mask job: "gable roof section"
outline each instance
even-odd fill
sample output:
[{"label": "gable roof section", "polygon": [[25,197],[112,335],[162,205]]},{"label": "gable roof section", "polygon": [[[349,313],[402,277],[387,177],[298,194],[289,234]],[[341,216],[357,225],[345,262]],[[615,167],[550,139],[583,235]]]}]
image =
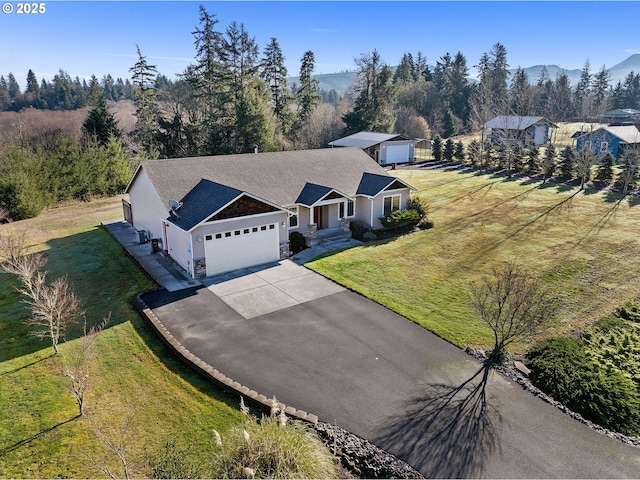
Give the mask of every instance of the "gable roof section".
[{"label": "gable roof section", "polygon": [[510,130],[524,130],[537,123],[545,123],[553,126],[554,124],[543,117],[529,116],[516,116],[502,115],[495,118],[484,124],[482,128],[490,128]]},{"label": "gable roof section", "polygon": [[398,178],[387,175],[380,175],[368,173],[364,173],[362,176],[361,181],[358,187],[356,194],[371,197],[375,196],[397,182],[408,188],[415,189]]},{"label": "gable roof section", "polygon": [[393,179],[386,171],[359,148],[314,149],[312,150],[256,153],[218,156],[199,157],[146,161],[139,166],[127,189],[129,191],[140,171],[145,171],[167,209],[169,200],[184,198],[203,179],[239,190],[277,205],[285,206],[294,205],[307,183],[328,186],[337,191],[349,196],[354,196],[360,185],[363,173],[370,173]]},{"label": "gable roof section", "polygon": [[224,207],[243,194],[243,192],[237,189],[204,179],[202,179],[193,189],[189,191],[181,201],[181,205],[175,212],[171,214],[168,220],[187,232],[188,231]]},{"label": "gable roof section", "polygon": [[603,127],[603,129],[618,138],[623,142],[629,144],[636,144],[640,143],[640,132],[635,125],[623,125],[621,126],[611,126]]},{"label": "gable roof section", "polygon": [[349,196],[344,194],[333,188],[322,185],[319,185],[307,182],[295,202],[295,203],[310,207],[326,197],[333,192],[339,197],[351,198]]},{"label": "gable roof section", "polygon": [[360,132],[342,138],[331,142],[328,144],[333,147],[357,147],[363,149],[368,148],[386,141],[397,139],[400,140],[409,140],[409,138],[395,133]]}]

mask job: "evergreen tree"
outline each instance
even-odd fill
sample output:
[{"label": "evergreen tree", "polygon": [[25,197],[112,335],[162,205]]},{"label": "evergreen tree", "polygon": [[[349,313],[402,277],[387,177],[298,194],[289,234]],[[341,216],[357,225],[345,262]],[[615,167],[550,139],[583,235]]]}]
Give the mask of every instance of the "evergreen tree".
[{"label": "evergreen tree", "polygon": [[590,70],[590,63],[587,59],[581,72],[580,79],[574,91],[574,104],[579,115],[589,118],[592,114],[590,106],[591,95],[592,76]]},{"label": "evergreen tree", "polygon": [[401,82],[413,82],[415,77],[415,67],[411,53],[404,53],[402,57],[400,62],[396,68],[393,77],[393,83],[395,84]]},{"label": "evergreen tree", "polygon": [[457,134],[457,128],[454,117],[453,113],[451,109],[447,109],[444,116],[443,121],[443,137],[447,138],[451,137]]},{"label": "evergreen tree", "polygon": [[531,112],[533,97],[533,91],[528,79],[528,77],[524,70],[519,66],[513,76],[509,92],[509,98],[511,111],[516,115],[521,116],[529,115]]},{"label": "evergreen tree", "polygon": [[319,104],[321,100],[319,93],[319,83],[317,79],[313,78],[313,72],[315,68],[315,57],[313,51],[306,51],[302,57],[299,75],[300,84],[295,93],[298,105],[298,112],[297,116],[299,122],[304,122],[310,116],[313,111]]},{"label": "evergreen tree", "polygon": [[8,90],[8,84],[4,76],[0,76],[0,110],[9,110],[10,98]]},{"label": "evergreen tree", "polygon": [[144,152],[151,155],[158,150],[156,141],[159,124],[159,110],[157,102],[157,94],[155,88],[155,78],[157,74],[157,67],[148,63],[145,56],[142,55],[139,46],[136,46],[138,58],[137,62],[129,69],[134,87],[134,100],[137,106],[135,115],[137,119],[135,129],[132,135]]},{"label": "evergreen tree", "polygon": [[445,142],[442,156],[444,160],[451,162],[453,159],[455,148],[453,140],[449,137]]},{"label": "evergreen tree", "polygon": [[274,114],[282,126],[283,129],[286,133],[290,128],[293,122],[293,115],[289,107],[289,103],[291,99],[291,94],[287,87],[287,70],[283,63],[285,59],[276,38],[271,38],[270,42],[264,50],[264,57],[262,61],[262,66],[261,77],[269,87],[271,96],[272,108]]},{"label": "evergreen tree", "polygon": [[599,163],[595,179],[598,182],[606,184],[610,184],[613,178],[613,173],[614,157],[608,152],[602,156]]},{"label": "evergreen tree", "polygon": [[640,162],[640,152],[633,150],[626,150],[622,156],[621,161],[621,170],[615,182],[616,187],[622,190],[623,196],[627,194],[629,190],[635,188],[637,184]]},{"label": "evergreen tree", "polygon": [[604,64],[595,76],[593,78],[592,91],[595,113],[602,113],[607,110],[607,97],[609,89],[610,75]]},{"label": "evergreen tree", "polygon": [[543,183],[554,174],[556,167],[556,149],[554,144],[550,143],[546,145],[545,154],[542,163],[542,169],[544,177],[543,179]]},{"label": "evergreen tree", "polygon": [[480,142],[474,139],[470,143],[468,149],[468,154],[469,162],[473,165],[479,165],[481,162],[481,147]]},{"label": "evergreen tree", "polygon": [[438,162],[442,161],[443,153],[443,146],[442,139],[438,136],[436,136],[432,141],[432,155],[434,159]]},{"label": "evergreen tree", "polygon": [[551,116],[558,121],[569,121],[574,114],[573,96],[569,79],[566,73],[561,73],[556,77],[549,100]]},{"label": "evergreen tree", "polygon": [[575,168],[575,157],[573,149],[569,146],[565,146],[562,150],[560,154],[560,158],[559,171],[561,178],[566,179],[571,179],[573,176]]},{"label": "evergreen tree", "polygon": [[456,161],[460,163],[463,163],[465,159],[465,151],[463,143],[459,141],[455,143],[454,155],[453,153],[453,155]]},{"label": "evergreen tree", "polygon": [[269,103],[269,93],[266,85],[259,77],[259,50],[255,39],[249,35],[243,24],[232,22],[226,30],[220,41],[220,57],[223,84],[226,91],[226,104],[227,122],[223,121],[217,126],[226,132],[225,138],[220,138],[219,153],[251,153],[256,148],[270,151],[273,147],[273,137],[274,133],[271,123]]},{"label": "evergreen tree", "polygon": [[114,116],[109,110],[104,96],[100,96],[95,107],[89,113],[82,126],[83,131],[89,136],[97,141],[99,145],[106,146],[112,137],[118,139],[123,135],[117,125],[117,122]]},{"label": "evergreen tree", "polygon": [[391,132],[394,127],[393,103],[394,97],[394,90],[392,82],[392,72],[390,66],[383,64],[378,51],[374,50],[371,54],[362,55],[356,62],[358,66],[358,70],[354,89],[357,93],[354,109],[344,115],[343,119],[347,127],[347,134],[363,131]]},{"label": "evergreen tree", "polygon": [[540,168],[540,157],[539,159],[540,152],[539,148],[535,145],[530,145],[528,148],[526,165],[527,171],[531,174],[535,174],[539,172]]},{"label": "evergreen tree", "polygon": [[21,93],[19,85],[14,76],[10,71],[7,78],[7,83],[8,93],[11,100],[17,100]]}]

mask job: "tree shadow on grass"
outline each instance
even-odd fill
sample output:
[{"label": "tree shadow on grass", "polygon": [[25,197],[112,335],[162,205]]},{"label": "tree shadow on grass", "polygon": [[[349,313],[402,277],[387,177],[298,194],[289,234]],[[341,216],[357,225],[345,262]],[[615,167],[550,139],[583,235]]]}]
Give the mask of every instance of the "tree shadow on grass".
[{"label": "tree shadow on grass", "polygon": [[55,425],[44,430],[28,438],[21,440],[17,442],[12,445],[0,450],[0,457],[29,444],[33,441],[38,439],[67,424],[81,417],[77,415],[73,417]]},{"label": "tree shadow on grass", "polygon": [[487,458],[500,448],[497,430],[502,422],[502,418],[494,407],[488,401],[486,389],[491,366],[486,363],[477,373],[457,387],[441,384],[427,384],[423,391],[407,402],[405,414],[390,417],[385,421],[373,442],[410,464],[428,478],[481,478]]}]

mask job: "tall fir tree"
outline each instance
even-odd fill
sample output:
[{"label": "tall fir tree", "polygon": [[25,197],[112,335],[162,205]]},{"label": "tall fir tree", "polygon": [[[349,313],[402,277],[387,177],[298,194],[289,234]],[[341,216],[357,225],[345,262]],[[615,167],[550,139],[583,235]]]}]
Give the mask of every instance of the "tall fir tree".
[{"label": "tall fir tree", "polygon": [[301,123],[307,120],[315,109],[321,102],[321,96],[319,92],[319,81],[312,76],[315,69],[315,56],[313,52],[309,50],[304,53],[301,62],[299,74],[299,82],[295,94],[298,106],[297,117],[298,122]]},{"label": "tall fir tree", "polygon": [[261,78],[265,81],[269,88],[273,113],[280,123],[284,132],[288,132],[293,122],[293,115],[289,105],[292,98],[291,94],[287,86],[287,70],[284,64],[285,59],[278,42],[276,38],[271,38],[270,42],[264,50],[264,56],[262,60]]},{"label": "tall fir tree", "polygon": [[134,100],[137,106],[135,114],[137,119],[133,137],[147,155],[153,156],[158,150],[156,139],[159,125],[159,119],[160,113],[157,100],[157,93],[155,89],[155,79],[157,75],[157,67],[148,63],[145,56],[142,55],[140,48],[136,46],[138,58],[137,62],[129,70],[132,75],[132,80],[134,88]]}]

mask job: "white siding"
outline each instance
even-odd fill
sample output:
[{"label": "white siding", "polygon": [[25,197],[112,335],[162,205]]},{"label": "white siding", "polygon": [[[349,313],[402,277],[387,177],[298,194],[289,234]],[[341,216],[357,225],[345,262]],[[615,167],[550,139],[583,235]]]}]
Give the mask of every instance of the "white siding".
[{"label": "white siding", "polygon": [[129,194],[133,219],[133,226],[139,230],[145,230],[151,232],[152,238],[162,238],[162,219],[166,219],[169,215],[168,211],[168,207],[163,204],[148,176],[144,170],[140,169],[137,176],[129,189]]}]

